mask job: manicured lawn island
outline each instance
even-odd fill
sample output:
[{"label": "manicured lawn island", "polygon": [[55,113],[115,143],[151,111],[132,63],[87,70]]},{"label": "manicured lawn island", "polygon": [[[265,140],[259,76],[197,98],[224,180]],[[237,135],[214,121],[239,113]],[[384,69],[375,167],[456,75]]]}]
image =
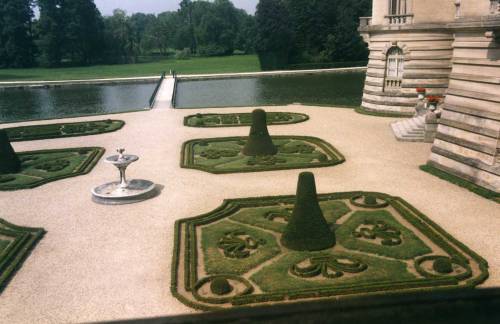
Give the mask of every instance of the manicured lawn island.
[{"label": "manicured lawn island", "polygon": [[51,139],[56,138],[71,137],[91,135],[113,132],[121,129],[125,125],[125,121],[107,119],[109,120],[91,121],[87,122],[65,123],[41,125],[23,126],[3,129],[6,131],[11,142]]},{"label": "manicured lawn island", "polygon": [[3,290],[12,276],[29,254],[32,249],[43,236],[46,233],[44,229],[40,228],[34,228],[22,227],[11,224],[0,218],[0,292]]},{"label": "manicured lawn island", "polygon": [[64,149],[23,152],[17,154],[21,163],[21,167],[20,172],[4,174],[0,174],[0,191],[5,191],[25,189],[29,189],[37,187],[50,182],[86,174],[90,172],[105,152],[104,148],[96,147],[82,147],[80,148],[70,148]]},{"label": "manicured lawn island", "polygon": [[267,127],[267,116],[265,110],[257,109],[252,112],[252,122],[249,137],[232,137],[191,140],[183,144],[181,156],[181,167],[196,169],[217,174],[228,173],[247,172],[320,167],[325,167],[343,163],[346,159],[334,147],[318,138],[302,136],[270,136]]},{"label": "manicured lawn island", "polygon": [[299,136],[273,136],[272,141],[277,146],[278,152],[274,155],[251,156],[243,154],[242,150],[248,141],[248,137],[232,137],[191,140],[183,144],[181,166],[185,168],[196,169],[207,172],[217,174],[245,172],[253,172],[277,170],[306,168],[327,167],[343,163],[346,158],[331,145],[318,138]]},{"label": "manicured lawn island", "polygon": [[177,221],[176,226],[171,288],[174,295],[187,306],[203,310],[211,310],[246,305],[252,306],[314,299],[335,298],[343,295],[388,294],[400,292],[455,289],[475,286],[485,281],[489,275],[487,262],[438,226],[403,199],[376,192],[349,192],[317,195],[317,200],[310,198],[316,196],[315,188],[299,184],[297,196],[283,196],[226,200],[218,209],[203,215]]},{"label": "manicured lawn island", "polygon": [[[251,126],[252,122],[252,113],[233,113],[231,114],[199,114],[187,116],[184,119],[184,125],[191,127],[228,127],[247,126]],[[300,123],[306,121],[310,118],[305,114],[282,112],[269,112],[267,115],[267,125],[280,125]]]}]

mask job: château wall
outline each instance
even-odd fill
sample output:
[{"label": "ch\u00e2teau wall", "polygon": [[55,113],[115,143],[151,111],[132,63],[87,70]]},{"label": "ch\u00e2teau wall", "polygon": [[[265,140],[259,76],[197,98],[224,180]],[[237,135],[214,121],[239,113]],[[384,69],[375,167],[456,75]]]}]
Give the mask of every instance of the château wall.
[{"label": "ch\u00e2teau wall", "polygon": [[[361,18],[360,32],[370,48],[370,55],[362,105],[365,110],[413,115],[416,101],[415,87],[427,88],[427,94],[445,95],[443,111],[428,163],[438,168],[494,191],[500,192],[500,0],[406,0],[405,15],[388,15],[396,0],[373,0],[373,18]],[[388,51],[394,47],[400,47],[404,60],[404,68],[396,87],[388,87]],[[398,0],[399,6],[405,0]]]},{"label": "ch\u00e2teau wall", "polygon": [[[417,102],[416,87],[426,87],[429,94],[443,95],[448,86],[451,64],[453,35],[445,29],[422,30],[379,31],[371,33],[369,43],[370,55],[363,97],[362,106],[365,110],[398,113],[406,115],[414,115],[414,108]],[[396,90],[387,90],[384,85],[386,69],[387,51],[394,46],[401,48],[404,53],[404,76],[400,88]]]},{"label": "ch\u00e2teau wall", "polygon": [[479,17],[474,21],[469,17],[458,20],[448,27],[454,31],[454,52],[452,60],[453,68],[450,77],[450,83],[445,101],[444,108],[429,160],[429,164],[494,191],[500,192],[500,42],[495,37],[495,31],[500,29],[500,16],[495,17]]}]

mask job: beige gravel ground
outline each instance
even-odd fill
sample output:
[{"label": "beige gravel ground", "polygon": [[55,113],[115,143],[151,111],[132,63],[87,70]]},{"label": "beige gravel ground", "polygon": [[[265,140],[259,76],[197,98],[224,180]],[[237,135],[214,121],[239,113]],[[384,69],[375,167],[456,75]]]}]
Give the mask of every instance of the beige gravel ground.
[{"label": "beige gravel ground", "polygon": [[[117,171],[101,161],[90,174],[51,183],[33,190],[0,193],[0,217],[19,225],[43,227],[49,232],[0,296],[0,323],[51,323],[97,321],[171,315],[194,312],[171,296],[169,287],[174,224],[175,220],[193,216],[215,209],[226,198],[294,194],[299,170],[247,174],[215,175],[179,167],[180,151],[183,142],[192,138],[246,135],[249,128],[201,129],[182,127],[183,116],[205,110],[155,110],[111,116],[127,121],[127,125],[119,132],[85,137],[14,143],[16,151],[85,146],[104,146],[109,156],[118,147],[125,147],[129,153],[138,154],[142,160],[130,167],[129,177],[149,179],[164,186],[162,194],[153,200],[133,205],[111,207],[94,204],[90,198],[90,189],[94,186],[117,178]],[[430,144],[396,142],[389,126],[395,119],[374,117],[357,114],[352,110],[314,107],[288,106],[265,108],[269,111],[307,112],[312,120],[301,124],[269,127],[274,135],[305,135],[319,137],[331,143],[346,156],[347,162],[341,165],[322,169],[312,169],[316,175],[318,191],[322,193],[359,190],[378,191],[403,197],[457,238],[490,262],[490,278],[483,286],[500,286],[500,209],[498,205],[418,170],[418,166],[425,163],[430,151]],[[210,112],[252,111],[252,107],[232,109],[209,109]],[[93,120],[108,117],[83,117],[76,120]]]}]

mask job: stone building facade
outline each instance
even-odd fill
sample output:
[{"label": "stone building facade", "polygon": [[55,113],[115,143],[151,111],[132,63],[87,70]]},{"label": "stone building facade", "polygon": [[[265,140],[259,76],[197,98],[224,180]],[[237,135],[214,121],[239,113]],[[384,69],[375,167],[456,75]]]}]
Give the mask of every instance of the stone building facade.
[{"label": "stone building facade", "polygon": [[417,100],[416,87],[427,88],[427,93],[445,96],[443,110],[429,160],[430,165],[494,191],[500,192],[500,0],[373,0],[373,17],[361,18],[360,32],[371,50],[362,106],[365,110],[413,115]]}]

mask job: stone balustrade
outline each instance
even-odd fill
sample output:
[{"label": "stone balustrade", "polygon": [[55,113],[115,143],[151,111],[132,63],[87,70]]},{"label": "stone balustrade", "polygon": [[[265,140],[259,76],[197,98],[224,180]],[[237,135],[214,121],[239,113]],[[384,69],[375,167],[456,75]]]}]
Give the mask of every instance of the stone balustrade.
[{"label": "stone balustrade", "polygon": [[412,14],[406,14],[402,15],[389,15],[385,16],[386,19],[388,24],[393,25],[397,25],[412,24],[414,15]]},{"label": "stone balustrade", "polygon": [[372,25],[372,17],[360,17],[360,23],[359,27],[361,28],[366,27]]}]

